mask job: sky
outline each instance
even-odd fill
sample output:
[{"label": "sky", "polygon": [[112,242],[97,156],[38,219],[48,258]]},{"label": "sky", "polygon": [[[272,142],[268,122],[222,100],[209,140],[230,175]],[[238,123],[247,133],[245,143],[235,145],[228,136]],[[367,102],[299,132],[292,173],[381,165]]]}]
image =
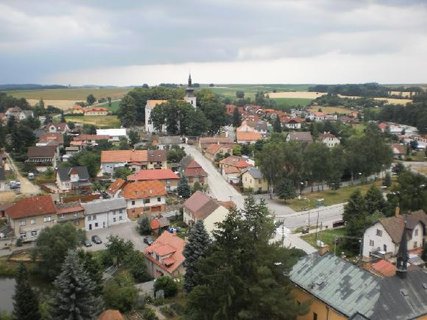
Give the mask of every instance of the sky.
[{"label": "sky", "polygon": [[196,83],[357,83],[368,82],[391,83],[427,83],[427,0],[184,0],[69,0],[1,0],[0,8],[0,84],[18,84],[27,83],[77,85],[93,84],[118,86],[167,83],[185,83],[189,72]]}]

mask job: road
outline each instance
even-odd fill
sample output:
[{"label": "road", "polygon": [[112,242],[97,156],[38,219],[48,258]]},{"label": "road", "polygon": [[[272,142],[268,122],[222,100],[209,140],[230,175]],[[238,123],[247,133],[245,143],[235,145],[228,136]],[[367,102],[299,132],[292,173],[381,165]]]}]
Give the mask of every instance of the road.
[{"label": "road", "polygon": [[427,162],[419,162],[407,161],[403,161],[401,162],[413,172],[416,173],[426,176],[427,176],[427,172],[426,170],[427,166]]},{"label": "road", "polygon": [[[191,155],[203,168],[208,173],[208,182],[211,195],[219,200],[230,200],[234,201],[239,209],[244,208],[244,196],[241,194],[228,183],[225,180],[210,161],[205,158],[194,146],[187,145],[183,145],[186,153]],[[275,240],[280,242],[283,238],[283,245],[290,248],[295,247],[303,250],[308,254],[316,251],[316,249],[297,236],[291,233],[288,228],[279,228],[277,231]],[[279,206],[273,202],[266,201],[266,204],[273,214],[281,214],[286,216],[286,213],[293,212],[292,210],[284,206]],[[280,221],[280,218],[275,220]],[[291,219],[288,221],[292,221],[292,217]],[[301,218],[295,218],[298,220]],[[259,198],[263,196],[258,196]]]},{"label": "road", "polygon": [[41,193],[41,189],[37,186],[32,183],[26,178],[21,175],[15,164],[13,160],[8,153],[6,153],[7,159],[10,166],[13,171],[14,171],[17,178],[20,181],[21,185],[20,192],[21,194],[30,195],[36,195]]}]

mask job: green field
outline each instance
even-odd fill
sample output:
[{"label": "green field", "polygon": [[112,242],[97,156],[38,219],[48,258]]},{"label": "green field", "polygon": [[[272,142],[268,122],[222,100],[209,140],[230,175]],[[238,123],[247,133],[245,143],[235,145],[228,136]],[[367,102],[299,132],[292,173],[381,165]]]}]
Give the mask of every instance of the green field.
[{"label": "green field", "polygon": [[308,105],[311,103],[312,99],[302,98],[275,98],[272,100],[276,101],[277,105],[277,109],[279,109],[285,111],[289,110],[295,106],[299,106],[303,107]]},{"label": "green field", "polygon": [[251,85],[247,84],[218,84],[218,87],[208,87],[202,84],[201,88],[207,88],[211,90],[215,93],[223,95],[227,97],[234,98],[236,97],[236,91],[241,91],[245,92],[245,97],[250,97],[252,100],[255,96],[255,93],[259,91],[270,92],[278,91],[283,91],[287,92],[292,91],[306,91],[312,85],[306,84],[294,84],[296,85],[288,84],[255,84]]},{"label": "green field", "polygon": [[112,101],[111,106],[110,108],[107,101],[107,103],[98,104],[95,106],[105,107],[103,108],[108,108],[111,112],[115,112],[119,109],[120,101],[121,100],[115,100],[117,101]]},{"label": "green field", "polygon": [[316,233],[311,233],[300,237],[314,247],[317,248],[316,239],[320,240],[324,243],[329,246],[330,253],[335,251],[337,255],[344,251],[348,257],[351,254],[347,252],[343,248],[339,241],[335,248],[335,241],[336,237],[344,236],[346,234],[346,230],[343,228],[338,229],[329,229],[317,232],[317,239],[316,237]]},{"label": "green field", "polygon": [[4,91],[11,95],[18,98],[34,99],[55,100],[78,100],[85,101],[89,94],[93,94],[97,99],[111,97],[113,100],[122,98],[122,97],[133,88],[127,87],[101,88],[94,87],[92,88],[68,88],[54,89],[20,90]]},{"label": "green field", "polygon": [[75,123],[90,124],[97,126],[99,128],[119,128],[120,126],[120,122],[116,115],[100,116],[70,116],[66,115],[65,118],[68,123],[70,121]]}]

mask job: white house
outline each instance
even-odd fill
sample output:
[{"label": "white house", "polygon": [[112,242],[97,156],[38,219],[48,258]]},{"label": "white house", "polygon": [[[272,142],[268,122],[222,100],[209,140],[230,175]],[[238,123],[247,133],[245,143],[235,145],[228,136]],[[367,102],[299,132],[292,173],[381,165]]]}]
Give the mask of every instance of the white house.
[{"label": "white house", "polygon": [[208,196],[200,191],[196,191],[190,198],[186,200],[183,206],[183,220],[187,225],[191,226],[195,224],[199,220],[203,221],[206,231],[211,235],[213,231],[217,228],[216,224],[225,220],[230,211],[218,201]]},{"label": "white house", "polygon": [[363,238],[363,250],[362,254],[365,259],[369,259],[370,256],[393,257],[397,254],[405,225],[405,218],[406,220],[406,228],[408,243],[407,243],[409,252],[416,252],[423,248],[426,234],[427,215],[421,210],[405,216],[397,216],[379,219],[378,221],[365,230]]},{"label": "white house", "polygon": [[328,148],[332,148],[340,144],[340,140],[334,135],[329,132],[325,132],[322,134],[320,134],[318,140],[328,146]]},{"label": "white house", "polygon": [[107,136],[111,137],[107,140],[114,143],[115,142],[119,142],[121,137],[122,138],[128,139],[127,133],[125,128],[114,128],[112,129],[97,129],[96,131],[96,135],[101,136]]},{"label": "white house", "polygon": [[81,204],[85,210],[85,231],[111,227],[109,226],[113,225],[130,221],[127,219],[126,209],[126,201],[122,198],[114,198],[110,199],[101,199]]},{"label": "white house", "polygon": [[[154,128],[154,126],[151,120],[151,113],[152,111],[156,106],[167,102],[167,100],[147,100],[145,108],[145,131],[151,133],[155,131]],[[163,129],[162,127],[162,132],[166,132],[166,128],[165,125]]]}]

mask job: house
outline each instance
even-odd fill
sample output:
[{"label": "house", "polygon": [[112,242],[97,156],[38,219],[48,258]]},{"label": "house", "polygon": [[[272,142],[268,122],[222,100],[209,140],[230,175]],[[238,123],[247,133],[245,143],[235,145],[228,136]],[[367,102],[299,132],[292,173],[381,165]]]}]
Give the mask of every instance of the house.
[{"label": "house", "polygon": [[260,140],[262,140],[262,134],[256,131],[236,131],[236,142],[240,144],[253,144]]},{"label": "house", "polygon": [[125,320],[125,319],[119,310],[110,309],[106,309],[108,310],[104,310],[98,317],[97,320]]},{"label": "house", "polygon": [[152,232],[158,235],[164,231],[168,228],[170,224],[169,220],[165,217],[160,216],[154,218],[150,221],[150,225]]},{"label": "house", "polygon": [[206,181],[207,175],[206,171],[194,160],[193,160],[184,168],[183,175],[187,178],[189,186],[192,188],[197,181],[202,186],[204,185]]},{"label": "house", "polygon": [[169,101],[167,100],[147,100],[145,108],[145,130],[147,133],[151,133],[155,131],[154,128],[154,126],[151,119],[151,113],[154,108],[158,105],[163,104],[161,103],[166,103]]},{"label": "house", "polygon": [[5,115],[9,120],[12,117],[14,117],[15,121],[19,122],[20,121],[27,119],[34,116],[32,110],[23,110],[19,107],[11,107],[13,108],[8,108],[6,112],[5,111]]},{"label": "house", "polygon": [[393,158],[396,159],[401,160],[405,159],[406,153],[406,148],[404,145],[395,143],[396,144],[392,144],[391,146],[393,154]]},{"label": "house", "polygon": [[136,218],[143,214],[150,215],[157,214],[165,210],[166,202],[166,187],[164,183],[159,181],[136,181],[138,182],[127,183],[123,189],[123,197],[125,198],[127,207],[127,213],[129,218]]},{"label": "house", "polygon": [[242,174],[241,179],[242,185],[244,190],[250,191],[258,193],[263,193],[268,192],[268,182],[267,180],[259,169],[255,167],[248,167]]},{"label": "house", "polygon": [[50,167],[57,168],[57,160],[58,155],[56,146],[29,146],[27,153],[27,158],[26,162],[31,163],[35,165],[37,170],[41,172],[45,171]]},{"label": "house", "polygon": [[220,144],[220,145],[232,147],[234,145],[234,141],[230,138],[226,137],[200,137],[199,140],[198,144],[200,149],[202,150],[206,150],[207,147],[212,144]]},{"label": "house", "polygon": [[198,221],[203,221],[204,226],[207,232],[211,235],[213,230],[217,229],[216,224],[225,220],[229,212],[229,210],[218,201],[210,197],[204,193],[200,191],[196,191],[193,195],[184,202],[183,209],[183,220],[186,224],[190,226],[194,225]]},{"label": "house", "polygon": [[213,162],[218,156],[222,156],[223,157],[228,154],[228,156],[233,154],[233,145],[229,145],[213,144],[209,144],[205,150],[204,154],[206,158]]},{"label": "house", "polygon": [[108,141],[111,137],[107,135],[102,135],[86,134],[83,134],[73,137],[73,139],[70,143],[70,146],[76,146],[80,148],[78,149],[82,149],[88,146],[97,146],[99,141],[105,140]]},{"label": "house", "polygon": [[42,229],[53,226],[56,221],[56,208],[51,196],[49,194],[44,196],[36,196],[22,199],[15,203],[5,210],[5,214],[9,224],[13,231],[16,238],[20,238],[24,241],[35,241]]},{"label": "house", "polygon": [[113,174],[115,169],[122,167],[127,167],[134,171],[145,169],[167,169],[167,154],[165,150],[108,150],[101,152],[101,169],[103,173]]},{"label": "house", "polygon": [[407,270],[404,257],[399,258],[398,265],[403,265],[402,269],[398,268],[396,276],[384,277],[377,276],[339,257],[329,254],[322,255],[315,253],[303,257],[294,265],[289,275],[290,280],[294,287],[293,293],[297,303],[309,303],[309,312],[304,315],[298,316],[296,320],[316,320],[339,319],[366,320],[397,320],[424,319],[427,314],[427,296],[426,292],[427,274],[418,268],[411,271]]},{"label": "house", "polygon": [[329,147],[327,148],[332,148],[340,144],[340,140],[334,135],[329,132],[324,132],[324,133],[319,135],[318,140],[318,141],[327,145]]},{"label": "house", "polygon": [[40,136],[38,141],[35,146],[54,146],[57,148],[57,152],[59,155],[59,149],[63,147],[64,145],[64,138],[62,134],[60,133],[45,133]]},{"label": "house", "polygon": [[108,142],[109,141],[113,143],[117,143],[120,142],[120,139],[124,139],[128,140],[128,137],[125,128],[114,128],[112,129],[97,129],[96,131],[96,135],[105,136],[109,136]]},{"label": "house", "polygon": [[69,132],[70,130],[67,124],[68,123],[62,122],[60,123],[55,123],[57,124],[52,123],[47,126],[47,129],[49,133],[59,133],[64,134]]},{"label": "house", "polygon": [[176,190],[180,179],[178,175],[174,173],[171,169],[155,169],[151,170],[141,170],[134,174],[127,177],[127,181],[153,181],[157,180],[163,182],[166,187],[166,191],[172,191]]},{"label": "house", "polygon": [[237,156],[229,156],[219,162],[219,166],[221,174],[225,177],[228,182],[235,183],[239,183],[241,175],[245,169],[252,166],[245,158]]},{"label": "house", "polygon": [[72,108],[68,109],[67,113],[70,114],[84,114],[84,108],[82,106],[78,105],[74,105]]},{"label": "house", "polygon": [[287,135],[286,140],[287,142],[294,141],[305,143],[311,143],[314,141],[310,132],[291,132]]},{"label": "house", "polygon": [[85,211],[85,230],[87,231],[104,228],[107,228],[113,225],[120,224],[120,223],[129,222],[126,212],[126,203],[125,199],[121,198],[113,198],[111,199],[100,199],[85,203],[81,204]]},{"label": "house", "polygon": [[69,222],[73,224],[76,228],[81,229],[85,228],[85,214],[84,208],[79,201],[72,201],[72,202],[56,204],[57,223],[65,223]]},{"label": "house", "polygon": [[[372,256],[381,258],[388,257],[395,257],[399,249],[401,236],[404,230],[406,230],[408,237],[408,241],[407,246],[410,252],[419,252],[423,247],[426,237],[427,215],[424,211],[420,210],[404,216],[400,215],[380,219],[371,226],[366,229],[363,236],[363,256],[365,260],[369,260]],[[407,222],[405,227],[405,218]]]},{"label": "house", "polygon": [[67,192],[72,190],[87,191],[91,191],[91,186],[90,177],[86,166],[77,166],[76,167],[66,168],[58,168],[56,178],[56,183],[61,192],[62,191]]},{"label": "house", "polygon": [[120,178],[118,178],[110,185],[106,191],[107,194],[111,197],[118,197],[123,188],[126,183],[126,181]]},{"label": "house", "polygon": [[280,122],[282,122],[285,128],[292,129],[301,129],[301,125],[304,121],[305,120],[297,117],[293,118],[286,117]]},{"label": "house", "polygon": [[88,108],[84,109],[84,115],[87,116],[104,116],[108,115],[109,111],[107,108],[101,107],[90,107],[92,108]]},{"label": "house", "polygon": [[185,272],[183,264],[184,260],[183,252],[185,245],[185,241],[176,235],[168,232],[163,232],[153,243],[153,244],[144,249],[144,254],[146,261],[148,273],[153,277],[156,278],[163,276],[167,276],[175,278],[183,276]]}]

